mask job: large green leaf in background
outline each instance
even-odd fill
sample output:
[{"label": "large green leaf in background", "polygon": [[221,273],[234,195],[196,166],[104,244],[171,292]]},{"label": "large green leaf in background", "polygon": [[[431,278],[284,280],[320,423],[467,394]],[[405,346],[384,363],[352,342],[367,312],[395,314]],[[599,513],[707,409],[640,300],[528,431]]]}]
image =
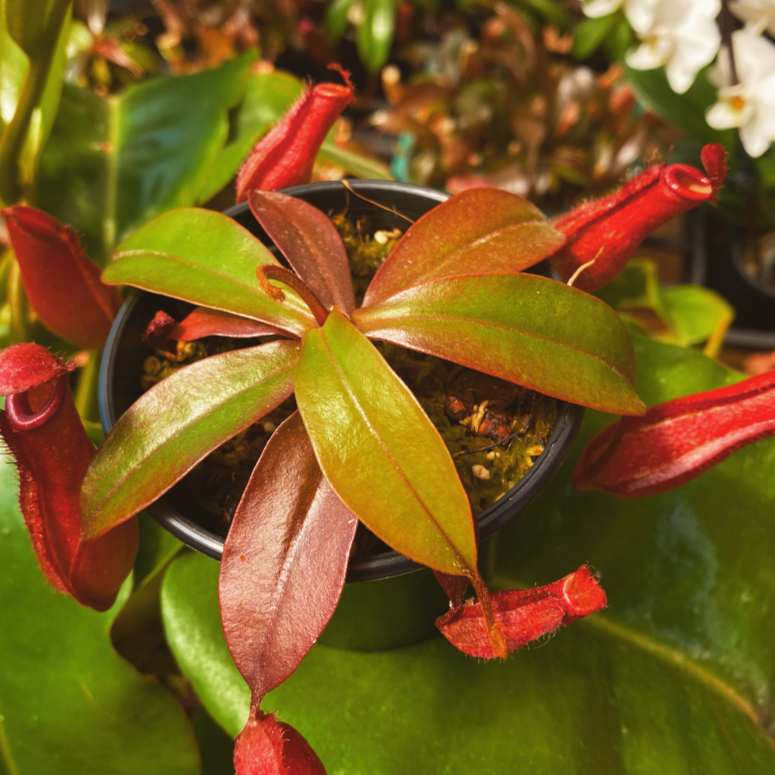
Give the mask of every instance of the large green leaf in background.
[{"label": "large green leaf in background", "polygon": [[249,53],[219,68],[185,76],[154,78],[129,87],[119,95],[103,98],[88,90],[66,84],[57,118],[41,160],[38,205],[84,235],[89,256],[104,266],[114,246],[132,231],[164,210],[196,204],[205,185],[211,168],[226,142],[229,130],[228,111],[242,99],[255,53]]},{"label": "large green leaf in background", "polygon": [[[772,477],[775,440],[751,445],[679,491],[636,502],[595,493],[581,494],[570,490],[571,469],[587,440],[613,417],[589,411],[576,446],[549,489],[499,534],[493,558],[494,581],[501,586],[524,587],[553,581],[587,561],[601,571],[610,609],[559,632],[549,643],[516,654],[505,663],[481,664],[458,653],[440,638],[392,651],[362,653],[316,645],[294,675],[264,700],[263,710],[276,710],[308,738],[332,774],[403,775],[410,760],[420,773],[571,775],[762,775],[775,771],[775,747],[766,730],[772,719],[775,623],[769,614],[775,602],[775,483]],[[191,555],[174,560],[163,585],[164,617],[171,646],[212,714],[234,736],[247,716],[248,692],[229,660],[218,626],[216,563]],[[696,352],[635,337],[640,391],[649,404],[735,381],[740,377]]]},{"label": "large green leaf in background", "polygon": [[[246,159],[259,139],[279,120],[303,91],[302,81],[295,76],[281,71],[252,75],[247,84],[245,97],[234,117],[232,135],[209,171],[206,183],[199,195],[199,202],[207,202],[229,183],[238,169]],[[331,163],[341,167],[348,173],[358,177],[373,179],[391,179],[391,175],[383,163],[338,146],[333,139],[335,129],[331,129],[318,155],[319,160]]]},{"label": "large green leaf in background", "polygon": [[0,589],[0,649],[3,665],[0,675],[0,774],[15,775],[199,775],[199,758],[190,725],[177,701],[156,681],[141,677],[112,650],[107,632],[118,606],[105,614],[94,613],[50,588],[39,569],[17,505],[13,467],[4,461],[0,467],[0,567],[4,568]]},{"label": "large green leaf in background", "polygon": [[[66,61],[66,51],[70,28],[69,14],[61,30],[44,88],[30,116],[26,142],[22,150],[21,161],[23,177],[28,181],[34,178],[40,153],[52,129],[59,104]],[[8,31],[6,15],[9,10],[3,2],[0,6],[0,135],[13,118],[22,88],[29,69],[29,59]],[[18,0],[12,4],[13,14],[18,18],[25,2]],[[33,16],[38,14],[29,13],[29,5],[26,15]]]}]

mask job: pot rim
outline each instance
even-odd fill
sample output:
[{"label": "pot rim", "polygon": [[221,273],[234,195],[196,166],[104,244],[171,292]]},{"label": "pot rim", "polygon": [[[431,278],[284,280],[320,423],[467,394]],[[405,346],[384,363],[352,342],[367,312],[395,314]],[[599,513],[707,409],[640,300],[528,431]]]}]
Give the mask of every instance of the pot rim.
[{"label": "pot rim", "polygon": [[[565,458],[580,425],[585,408],[558,400],[558,416],[553,432],[541,454],[533,465],[505,495],[478,515],[479,533],[481,542],[491,535],[532,501],[550,480]],[[99,406],[101,423],[105,434],[109,432],[118,419],[112,387],[122,338],[137,305],[144,297],[156,295],[134,288],[122,306],[111,328],[104,350],[99,379]],[[184,515],[162,496],[158,500],[146,507],[145,511],[174,536],[190,547],[216,560],[221,560],[224,539]],[[347,574],[347,582],[368,581],[406,574],[425,567],[392,550],[351,561]],[[395,181],[348,180],[350,186],[361,193],[374,196],[385,191],[442,202],[450,196],[435,189]],[[281,193],[298,196],[333,193],[340,196],[344,188],[339,181],[326,181],[285,189]],[[249,205],[242,203],[226,210],[224,214],[236,219],[249,213]]]}]

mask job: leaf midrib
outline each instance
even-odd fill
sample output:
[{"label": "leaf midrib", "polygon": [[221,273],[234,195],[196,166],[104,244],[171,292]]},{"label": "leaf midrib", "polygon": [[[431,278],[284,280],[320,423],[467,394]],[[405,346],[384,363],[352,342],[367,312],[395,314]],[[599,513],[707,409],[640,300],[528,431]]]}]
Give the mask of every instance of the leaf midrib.
[{"label": "leaf midrib", "polygon": [[331,349],[325,334],[321,336],[331,361],[345,389],[347,395],[355,406],[363,420],[397,472],[430,520],[447,543],[463,568],[467,568],[472,573],[473,569],[468,568],[468,564],[458,551],[445,530],[438,522],[430,509],[421,497],[398,464],[389,448],[372,424],[350,386],[350,384],[340,366]]},{"label": "leaf midrib", "polygon": [[[518,328],[467,316],[456,316],[440,313],[431,314],[403,314],[395,317],[396,323],[382,322],[380,326],[401,330],[400,322],[414,319],[425,320],[439,320],[457,322],[463,324],[472,324],[472,327],[483,327],[496,329],[541,340],[584,355],[603,364],[632,386],[632,381],[614,365],[599,355],[578,346],[564,344],[548,336]],[[376,333],[376,328],[368,333]],[[367,329],[370,321],[366,320]]]},{"label": "leaf midrib", "polygon": [[[145,457],[142,462],[133,466],[130,470],[130,474],[125,477],[100,500],[102,504],[109,502],[117,492],[124,488],[128,482],[132,480],[134,472],[143,467],[149,460],[153,460],[161,447],[157,447],[150,457]],[[229,402],[244,395],[258,387],[254,382],[242,390],[232,394],[228,400]],[[210,416],[224,406],[224,402],[202,414],[198,415],[194,424],[198,424],[205,418]],[[272,373],[272,379],[296,367],[296,361]],[[191,429],[191,425],[187,425],[184,430],[179,430],[168,438],[168,442],[174,442],[185,432]],[[208,453],[206,452],[203,456],[193,463],[184,474],[188,471]],[[242,429],[256,421],[251,420]],[[234,435],[238,434],[241,430],[237,430]],[[221,443],[227,440],[223,439]]]}]

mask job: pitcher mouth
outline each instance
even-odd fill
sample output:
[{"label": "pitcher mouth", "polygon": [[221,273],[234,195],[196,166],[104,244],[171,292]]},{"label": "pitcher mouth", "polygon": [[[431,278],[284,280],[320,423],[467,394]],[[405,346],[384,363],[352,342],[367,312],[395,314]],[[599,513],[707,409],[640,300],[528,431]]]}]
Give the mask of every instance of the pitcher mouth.
[{"label": "pitcher mouth", "polygon": [[672,192],[686,199],[701,201],[707,200],[713,192],[713,187],[710,180],[693,167],[681,164],[677,164],[667,167],[663,172],[663,179]]}]

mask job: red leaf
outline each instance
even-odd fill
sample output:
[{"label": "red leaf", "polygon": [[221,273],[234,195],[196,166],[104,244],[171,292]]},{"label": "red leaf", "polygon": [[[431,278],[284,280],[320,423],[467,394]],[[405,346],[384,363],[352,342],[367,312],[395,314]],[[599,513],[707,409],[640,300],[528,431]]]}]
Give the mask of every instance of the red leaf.
[{"label": "red leaf", "polygon": [[464,576],[454,575],[434,570],[435,577],[449,599],[452,608],[456,608],[463,603],[470,581],[468,577]]},{"label": "red leaf", "polygon": [[277,721],[274,715],[259,712],[256,718],[251,717],[236,740],[234,754],[234,764],[237,775],[327,775],[324,766],[304,737],[288,724]]},{"label": "red leaf", "polygon": [[46,383],[75,369],[76,365],[73,361],[65,362],[57,358],[42,346],[30,343],[21,343],[6,348],[0,354],[0,395],[9,395],[25,392]]},{"label": "red leaf", "polygon": [[272,335],[287,337],[287,333],[270,325],[219,310],[199,307],[192,312],[179,324],[170,331],[169,336],[172,340],[187,342],[210,336],[221,336],[233,338],[249,338]]},{"label": "red leaf", "polygon": [[717,175],[713,182],[691,166],[658,164],[648,169],[615,192],[601,199],[585,203],[553,221],[552,225],[567,236],[567,244],[549,259],[564,281],[568,281],[584,264],[595,262],[583,270],[574,283],[577,288],[590,292],[601,288],[613,279],[624,267],[644,238],[665,222],[713,197],[721,183]]},{"label": "red leaf", "polygon": [[[80,489],[84,473],[95,453],[76,411],[66,374],[53,381],[53,389],[36,412],[30,406],[30,392],[16,393],[7,398],[5,411],[0,412],[0,432],[17,465],[20,481],[20,505],[40,564],[45,576],[57,590],[71,594],[82,604],[100,610],[107,610],[113,603],[120,587],[133,565],[138,539],[137,524],[133,521],[94,542],[84,543],[81,537]],[[31,349],[45,350],[37,345],[16,345],[8,350]],[[35,369],[43,356],[39,353],[30,358],[31,368]]]},{"label": "red leaf", "polygon": [[327,134],[341,113],[354,97],[354,89],[345,75],[346,85],[320,84],[306,90],[280,121],[256,146],[239,173],[237,179],[237,202],[244,201],[250,189],[275,190],[310,182],[315,158]]},{"label": "red leaf", "polygon": [[340,310],[348,314],[355,309],[355,300],[349,264],[345,247],[336,228],[326,214],[307,202],[281,194],[253,190],[248,197],[251,211],[291,266],[317,297],[327,307],[338,306]]},{"label": "red leaf", "polygon": [[[582,565],[577,571],[552,584],[534,589],[501,591],[490,596],[496,626],[504,637],[510,653],[547,634],[580,618],[607,607],[606,595],[588,568]],[[436,620],[437,627],[456,648],[471,656],[490,659],[495,657],[488,634],[481,604],[478,600],[471,599]]]},{"label": "red leaf", "polygon": [[24,282],[25,289],[33,307],[43,323],[57,335],[81,347],[98,349],[103,347],[116,313],[123,302],[117,290],[102,283],[100,268],[88,258],[71,228],[61,224],[54,217],[30,207],[14,206],[0,211],[6,222],[12,247],[16,256]]},{"label": "red leaf", "polygon": [[580,490],[599,490],[622,497],[639,497],[665,492],[693,479],[740,448],[761,439],[775,435],[775,370],[729,386],[688,396],[652,407],[641,417],[627,417],[605,429],[592,440],[583,452],[574,472],[573,485]]},{"label": "red leaf", "polygon": [[143,336],[144,341],[151,347],[159,350],[170,351],[173,349],[173,344],[170,340],[170,335],[172,331],[176,326],[175,319],[162,310],[159,310],[148,325]]},{"label": "red leaf", "polygon": [[226,641],[235,664],[251,689],[254,708],[265,694],[280,684],[293,672],[326,626],[336,607],[343,588],[357,517],[341,502],[321,472],[299,413],[295,413],[273,434],[252,475],[236,513],[224,546],[219,585],[220,608]]},{"label": "red leaf", "polygon": [[365,294],[363,308],[388,299],[412,287],[435,280],[473,274],[511,274],[519,272],[554,254],[565,242],[564,235],[551,226],[541,211],[521,197],[495,188],[480,188],[466,191],[441,203],[425,214],[409,228],[377,271]]}]

